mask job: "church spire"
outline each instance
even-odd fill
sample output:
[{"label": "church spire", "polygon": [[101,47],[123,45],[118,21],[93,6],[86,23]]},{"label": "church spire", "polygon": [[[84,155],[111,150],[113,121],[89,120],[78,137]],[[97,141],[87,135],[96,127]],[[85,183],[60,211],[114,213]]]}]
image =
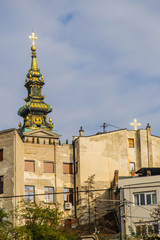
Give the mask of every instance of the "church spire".
[{"label": "church spire", "polygon": [[48,123],[46,117],[47,119],[47,114],[51,112],[52,110],[52,106],[44,102],[44,96],[42,96],[41,91],[44,84],[43,76],[38,67],[37,62],[36,52],[35,41],[37,38],[33,32],[32,35],[28,38],[32,39],[32,45],[31,49],[32,53],[31,67],[28,72],[27,74],[27,78],[25,80],[25,86],[28,92],[28,96],[24,99],[26,102],[23,107],[21,107],[18,111],[18,115],[22,117],[23,117],[23,126],[19,128],[19,132],[32,131],[32,130],[42,128],[46,130],[50,130],[51,131],[53,127],[52,119],[50,118]]}]

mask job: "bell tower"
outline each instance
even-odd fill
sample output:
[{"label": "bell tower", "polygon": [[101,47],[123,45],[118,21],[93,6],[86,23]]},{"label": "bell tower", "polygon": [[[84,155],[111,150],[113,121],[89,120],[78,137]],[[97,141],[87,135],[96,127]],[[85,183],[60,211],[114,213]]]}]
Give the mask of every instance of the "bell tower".
[{"label": "bell tower", "polygon": [[37,62],[36,52],[35,39],[38,39],[37,38],[33,32],[32,35],[28,38],[32,39],[32,45],[31,49],[32,53],[31,63],[31,67],[26,75],[25,84],[24,86],[26,87],[28,93],[26,98],[24,99],[26,103],[20,108],[19,108],[18,112],[17,112],[19,116],[23,117],[23,125],[19,124],[19,130],[18,128],[19,133],[29,132],[34,130],[41,129],[47,130],[53,133],[56,133],[56,131],[51,129],[53,129],[53,125],[52,120],[53,119],[49,118],[49,122],[47,122],[47,114],[51,112],[52,111],[52,107],[51,105],[44,102],[45,95],[44,97],[42,94],[42,88],[45,83],[44,82],[43,76],[38,67]]}]

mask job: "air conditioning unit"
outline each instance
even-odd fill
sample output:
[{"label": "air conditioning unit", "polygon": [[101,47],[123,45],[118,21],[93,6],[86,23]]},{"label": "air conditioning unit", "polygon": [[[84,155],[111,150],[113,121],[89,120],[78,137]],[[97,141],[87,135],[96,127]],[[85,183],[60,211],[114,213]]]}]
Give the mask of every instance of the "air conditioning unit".
[{"label": "air conditioning unit", "polygon": [[72,209],[72,203],[66,202],[64,206],[65,210],[68,210]]}]

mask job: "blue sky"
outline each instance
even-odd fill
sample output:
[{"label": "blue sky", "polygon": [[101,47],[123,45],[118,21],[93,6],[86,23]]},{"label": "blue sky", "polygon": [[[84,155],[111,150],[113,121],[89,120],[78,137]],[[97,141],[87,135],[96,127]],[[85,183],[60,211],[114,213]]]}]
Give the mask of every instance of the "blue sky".
[{"label": "blue sky", "polygon": [[62,135],[62,143],[67,137],[71,143],[72,135],[78,135],[79,127],[83,126],[85,135],[94,134],[102,130],[101,125],[105,122],[121,128],[134,129],[128,124],[135,118],[141,123],[143,129],[150,122],[152,134],[160,136],[160,54],[160,0],[154,0],[150,1],[146,0],[79,0],[46,0],[0,0],[0,27],[1,31],[0,44],[0,69],[1,75],[0,98],[1,113],[0,126],[1,130],[19,126],[18,122],[23,120],[17,114],[18,108],[22,106],[27,93],[24,84],[25,78],[31,63],[31,41],[28,37],[33,29],[38,39],[36,43],[38,64],[44,77],[45,85],[42,92],[46,96],[45,101],[53,106],[53,112],[47,117],[52,117],[55,129]]}]

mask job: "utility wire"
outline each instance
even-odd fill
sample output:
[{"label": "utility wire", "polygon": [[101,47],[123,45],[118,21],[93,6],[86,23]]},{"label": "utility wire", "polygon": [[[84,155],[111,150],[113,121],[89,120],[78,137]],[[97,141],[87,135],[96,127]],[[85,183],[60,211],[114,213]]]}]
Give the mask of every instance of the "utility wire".
[{"label": "utility wire", "polygon": [[[40,194],[38,193],[23,195],[14,195],[4,196],[0,196],[0,199],[7,198],[25,197],[30,196],[39,196],[56,195],[58,194],[71,195],[67,192],[54,192],[52,193],[44,193]],[[83,190],[73,191],[72,193],[75,194],[79,193],[94,192],[99,192],[106,191],[115,190],[116,188],[107,188],[105,189],[95,189],[89,190],[85,191],[87,190]],[[138,187],[134,186],[136,187],[123,187],[117,188],[118,189],[116,190],[127,189],[140,189],[151,188],[151,186],[136,186]],[[121,200],[117,200],[104,198],[105,199],[96,199],[96,201],[102,201],[100,200],[104,201],[117,202]],[[155,185],[154,188],[156,188],[160,187],[160,185]]]}]

